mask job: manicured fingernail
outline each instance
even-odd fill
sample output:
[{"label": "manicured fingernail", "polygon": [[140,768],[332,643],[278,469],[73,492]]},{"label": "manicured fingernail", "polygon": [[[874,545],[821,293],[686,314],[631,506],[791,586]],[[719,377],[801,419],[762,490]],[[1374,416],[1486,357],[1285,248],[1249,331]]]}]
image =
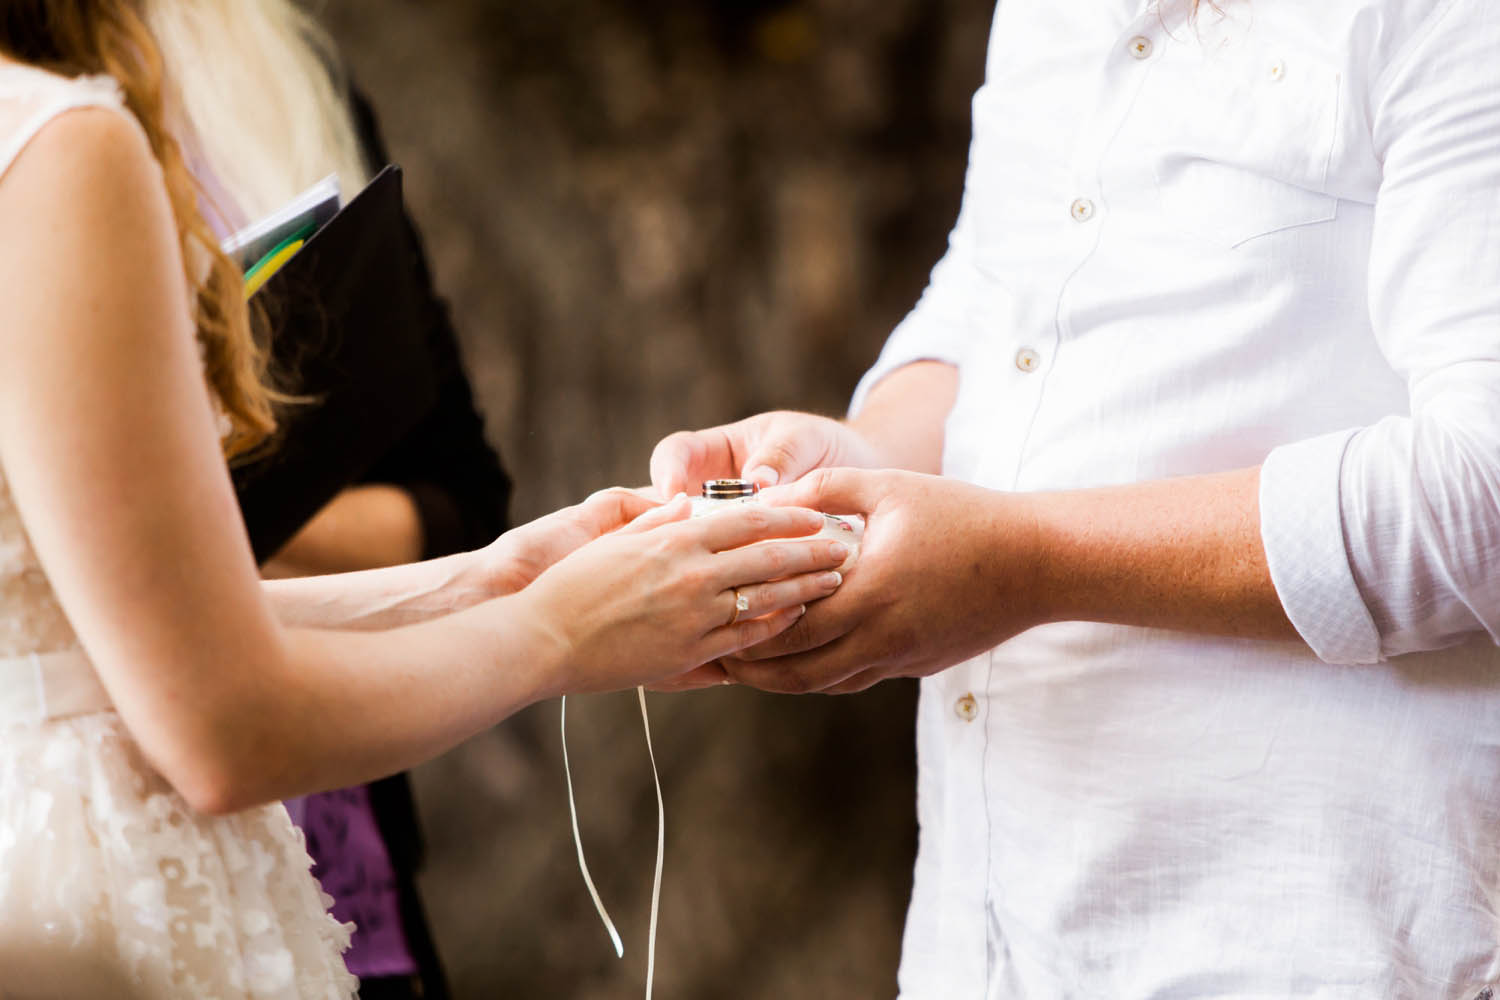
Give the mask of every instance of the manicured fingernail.
[{"label": "manicured fingernail", "polygon": [[797,617],[799,618],[805,614],[807,609],[805,604],[800,606],[797,613]]},{"label": "manicured fingernail", "polygon": [[727,676],[722,678],[719,682],[721,686],[727,686],[732,685],[735,683],[733,679]]},{"label": "manicured fingernail", "polygon": [[830,571],[820,575],[818,582],[823,586],[830,589],[834,589],[841,585],[843,579],[842,574],[836,571]]},{"label": "manicured fingernail", "polygon": [[845,543],[839,542],[834,542],[829,544],[829,554],[831,558],[836,558],[841,560],[847,557],[850,551],[849,547]]},{"label": "manicured fingernail", "polygon": [[767,466],[759,466],[747,473],[745,477],[763,487],[774,486],[779,482],[779,474],[773,469]]}]

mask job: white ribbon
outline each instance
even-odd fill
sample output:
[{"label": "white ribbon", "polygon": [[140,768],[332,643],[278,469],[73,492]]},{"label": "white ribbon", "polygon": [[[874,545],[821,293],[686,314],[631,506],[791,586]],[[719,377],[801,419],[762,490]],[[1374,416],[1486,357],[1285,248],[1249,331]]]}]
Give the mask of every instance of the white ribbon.
[{"label": "white ribbon", "polygon": [[[658,806],[657,853],[650,915],[646,988],[646,1000],[651,1000],[654,981],[654,967],[664,856],[664,803],[651,734],[644,687],[638,687],[637,691]],[[623,958],[624,950],[621,938],[602,901],[588,869],[581,840],[567,748],[566,725],[566,695],[561,698],[560,726],[571,823],[580,869],[586,886],[618,957]]]}]

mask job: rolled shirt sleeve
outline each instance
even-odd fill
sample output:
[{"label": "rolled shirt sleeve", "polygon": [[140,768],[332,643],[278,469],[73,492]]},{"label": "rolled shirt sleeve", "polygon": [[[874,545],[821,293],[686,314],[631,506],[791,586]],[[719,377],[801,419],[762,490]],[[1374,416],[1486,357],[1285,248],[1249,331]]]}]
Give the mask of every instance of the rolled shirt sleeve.
[{"label": "rolled shirt sleeve", "polygon": [[1260,496],[1263,540],[1274,585],[1293,624],[1321,659],[1335,663],[1365,663],[1413,651],[1442,648],[1483,633],[1500,642],[1500,186],[1500,8],[1486,0],[1449,0],[1435,7],[1410,45],[1381,74],[1365,110],[1384,171],[1376,201],[1369,267],[1369,312],[1380,349],[1410,390],[1410,414],[1275,449],[1263,465]]}]

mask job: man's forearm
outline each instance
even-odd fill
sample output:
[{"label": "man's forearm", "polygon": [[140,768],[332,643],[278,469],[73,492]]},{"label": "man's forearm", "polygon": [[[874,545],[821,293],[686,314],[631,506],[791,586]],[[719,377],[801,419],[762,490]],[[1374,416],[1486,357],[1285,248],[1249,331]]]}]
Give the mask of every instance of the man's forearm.
[{"label": "man's forearm", "polygon": [[958,370],[949,364],[933,361],[919,361],[900,368],[883,378],[871,391],[863,408],[848,424],[876,450],[881,466],[935,474],[941,470],[945,424],[957,394]]},{"label": "man's forearm", "polygon": [[[1288,639],[1297,637],[1272,584],[1260,533],[1258,494],[1259,468],[1188,477],[1097,489],[1035,494],[998,494],[996,500],[1010,510],[998,523],[1014,525],[1016,516],[1035,526],[1036,578],[1031,585],[1046,620],[1089,620],[1237,636]],[[879,381],[850,425],[871,445],[883,466],[927,473],[940,473],[946,420],[957,396],[958,371],[949,364],[926,361],[903,366]],[[1010,593],[1003,585],[993,592]]]},{"label": "man's forearm", "polygon": [[1090,490],[1012,496],[1036,528],[1036,584],[1046,620],[1087,620],[1253,638],[1297,639],[1274,588],[1260,535],[1258,495],[1259,468]]}]

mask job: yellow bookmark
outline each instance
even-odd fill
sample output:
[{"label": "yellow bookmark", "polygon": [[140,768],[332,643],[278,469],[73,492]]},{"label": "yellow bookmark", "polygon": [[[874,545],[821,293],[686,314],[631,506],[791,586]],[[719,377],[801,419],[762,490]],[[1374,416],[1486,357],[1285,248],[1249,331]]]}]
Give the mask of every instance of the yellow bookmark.
[{"label": "yellow bookmark", "polygon": [[245,275],[245,299],[249,299],[303,246],[304,240],[296,239],[283,244],[262,260]]}]

